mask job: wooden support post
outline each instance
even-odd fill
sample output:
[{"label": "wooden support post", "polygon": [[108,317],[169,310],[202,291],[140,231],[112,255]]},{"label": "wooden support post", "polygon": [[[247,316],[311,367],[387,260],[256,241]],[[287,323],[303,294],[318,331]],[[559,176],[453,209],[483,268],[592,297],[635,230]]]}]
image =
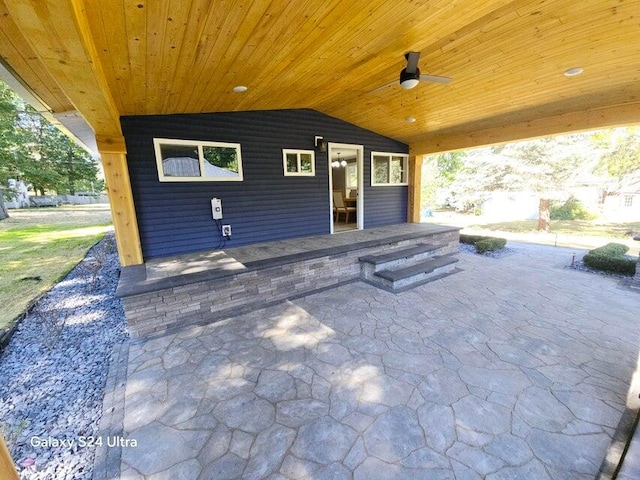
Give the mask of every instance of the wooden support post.
[{"label": "wooden support post", "polygon": [[421,215],[421,204],[422,170],[423,156],[410,155],[409,160],[408,210],[408,216],[407,221],[410,223],[420,223]]},{"label": "wooden support post", "polygon": [[16,471],[15,466],[9,452],[3,437],[0,432],[0,480],[19,480],[19,477]]},{"label": "wooden support post", "polygon": [[114,226],[121,266],[129,266],[143,263],[143,259],[137,221],[127,164],[125,143],[123,138],[106,138],[97,136],[98,148],[101,155]]}]

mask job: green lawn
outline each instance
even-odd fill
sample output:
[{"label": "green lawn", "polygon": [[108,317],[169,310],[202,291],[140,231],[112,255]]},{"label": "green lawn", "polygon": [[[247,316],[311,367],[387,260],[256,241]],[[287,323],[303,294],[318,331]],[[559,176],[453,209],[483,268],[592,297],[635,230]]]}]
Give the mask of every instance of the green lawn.
[{"label": "green lawn", "polygon": [[552,245],[588,250],[602,246],[612,241],[629,246],[629,255],[637,255],[640,249],[640,242],[632,240],[634,235],[640,233],[640,222],[610,222],[602,219],[579,221],[581,220],[568,221],[554,220],[550,222],[550,232],[542,232],[537,230],[537,220],[528,220],[497,222],[489,218],[444,210],[434,212],[434,216],[429,218],[427,222],[460,227],[463,233],[483,235],[492,235],[506,238],[510,241]]},{"label": "green lawn", "polygon": [[0,222],[0,307],[0,329],[8,328],[33,300],[46,291],[66,275],[86,254],[89,248],[99,241],[111,227],[111,218],[108,206],[102,205],[50,208],[39,208],[9,211],[10,218]]},{"label": "green lawn", "polygon": [[[550,233],[571,235],[627,239],[640,231],[640,222],[618,223],[606,223],[595,221],[563,220],[552,220],[550,223]],[[538,220],[525,220],[517,221],[470,225],[469,228],[497,231],[519,233],[533,233],[537,232]]]}]

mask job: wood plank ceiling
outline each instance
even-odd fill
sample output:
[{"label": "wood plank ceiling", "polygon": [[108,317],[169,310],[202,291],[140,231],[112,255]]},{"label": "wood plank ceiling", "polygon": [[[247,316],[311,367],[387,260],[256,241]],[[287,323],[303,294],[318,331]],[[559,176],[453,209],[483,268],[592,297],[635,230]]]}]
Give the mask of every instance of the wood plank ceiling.
[{"label": "wood plank ceiling", "polygon": [[[134,115],[297,108],[312,108],[410,144],[416,154],[602,126],[640,122],[640,0],[592,0],[578,3],[567,0],[290,0],[0,0],[0,57],[53,109],[79,109],[99,136],[119,135],[118,115]],[[449,86],[422,82],[413,90],[402,90],[397,83],[378,89],[396,80],[405,63],[404,52],[421,51],[420,71],[454,78]],[[576,66],[584,68],[584,74],[567,79],[562,72]],[[236,84],[249,87],[246,93],[232,93]]]}]

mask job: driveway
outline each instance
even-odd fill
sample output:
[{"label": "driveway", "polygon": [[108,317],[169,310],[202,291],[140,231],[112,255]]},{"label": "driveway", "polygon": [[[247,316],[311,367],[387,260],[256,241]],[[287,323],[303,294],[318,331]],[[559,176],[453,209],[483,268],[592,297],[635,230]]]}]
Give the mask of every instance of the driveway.
[{"label": "driveway", "polygon": [[174,479],[468,479],[594,479],[625,407],[627,392],[638,359],[640,295],[618,287],[618,280],[562,268],[571,261],[572,250],[514,244],[512,254],[497,260],[461,252],[459,266],[465,271],[396,296],[358,282],[207,326],[186,328],[178,333],[130,345],[124,404],[124,439],[131,444],[122,447],[121,479]]}]

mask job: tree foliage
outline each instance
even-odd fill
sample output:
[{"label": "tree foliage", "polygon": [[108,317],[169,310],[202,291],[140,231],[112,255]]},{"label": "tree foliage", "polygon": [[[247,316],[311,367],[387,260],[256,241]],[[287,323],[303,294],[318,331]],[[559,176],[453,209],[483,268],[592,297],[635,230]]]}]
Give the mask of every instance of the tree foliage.
[{"label": "tree foliage", "polygon": [[598,165],[599,172],[605,172],[617,180],[621,180],[624,176],[640,170],[640,128],[636,127],[627,127],[603,131],[596,137],[596,141],[605,152],[602,156]]},{"label": "tree foliage", "polygon": [[1,190],[0,193],[0,220],[3,220],[9,217],[9,216],[8,212],[4,203],[4,199]]},{"label": "tree foliage", "polygon": [[465,158],[467,154],[464,150],[456,152],[450,152],[426,157],[423,162],[423,176],[421,196],[423,205],[428,206],[432,206],[437,203],[436,192],[440,189],[448,187],[455,179],[459,171],[463,168]]},{"label": "tree foliage", "polygon": [[435,156],[435,160],[439,176],[442,180],[443,186],[449,184],[455,180],[456,175],[463,166],[464,164],[464,159],[466,156],[466,152],[462,151],[458,151],[456,152],[451,152],[440,154]]},{"label": "tree foliage", "polygon": [[84,150],[77,145],[28,105],[18,98],[4,83],[0,81],[0,184],[6,185],[8,179],[13,178],[32,185],[35,190],[41,194],[51,191],[61,194],[74,194],[80,186],[85,188],[93,183],[101,186],[97,178],[98,169],[97,162]]},{"label": "tree foliage", "polygon": [[497,146],[470,151],[464,158],[464,165],[459,170],[450,186],[457,207],[463,209],[478,205],[488,198],[493,191],[529,191],[538,193],[542,197],[547,197],[551,192],[562,189],[568,182],[590,167],[594,160],[596,152],[589,144],[590,134],[565,135]]},{"label": "tree foliage", "polygon": [[563,203],[556,202],[551,205],[550,212],[550,220],[591,220],[595,218],[595,215],[588,211],[582,203],[572,195]]}]

